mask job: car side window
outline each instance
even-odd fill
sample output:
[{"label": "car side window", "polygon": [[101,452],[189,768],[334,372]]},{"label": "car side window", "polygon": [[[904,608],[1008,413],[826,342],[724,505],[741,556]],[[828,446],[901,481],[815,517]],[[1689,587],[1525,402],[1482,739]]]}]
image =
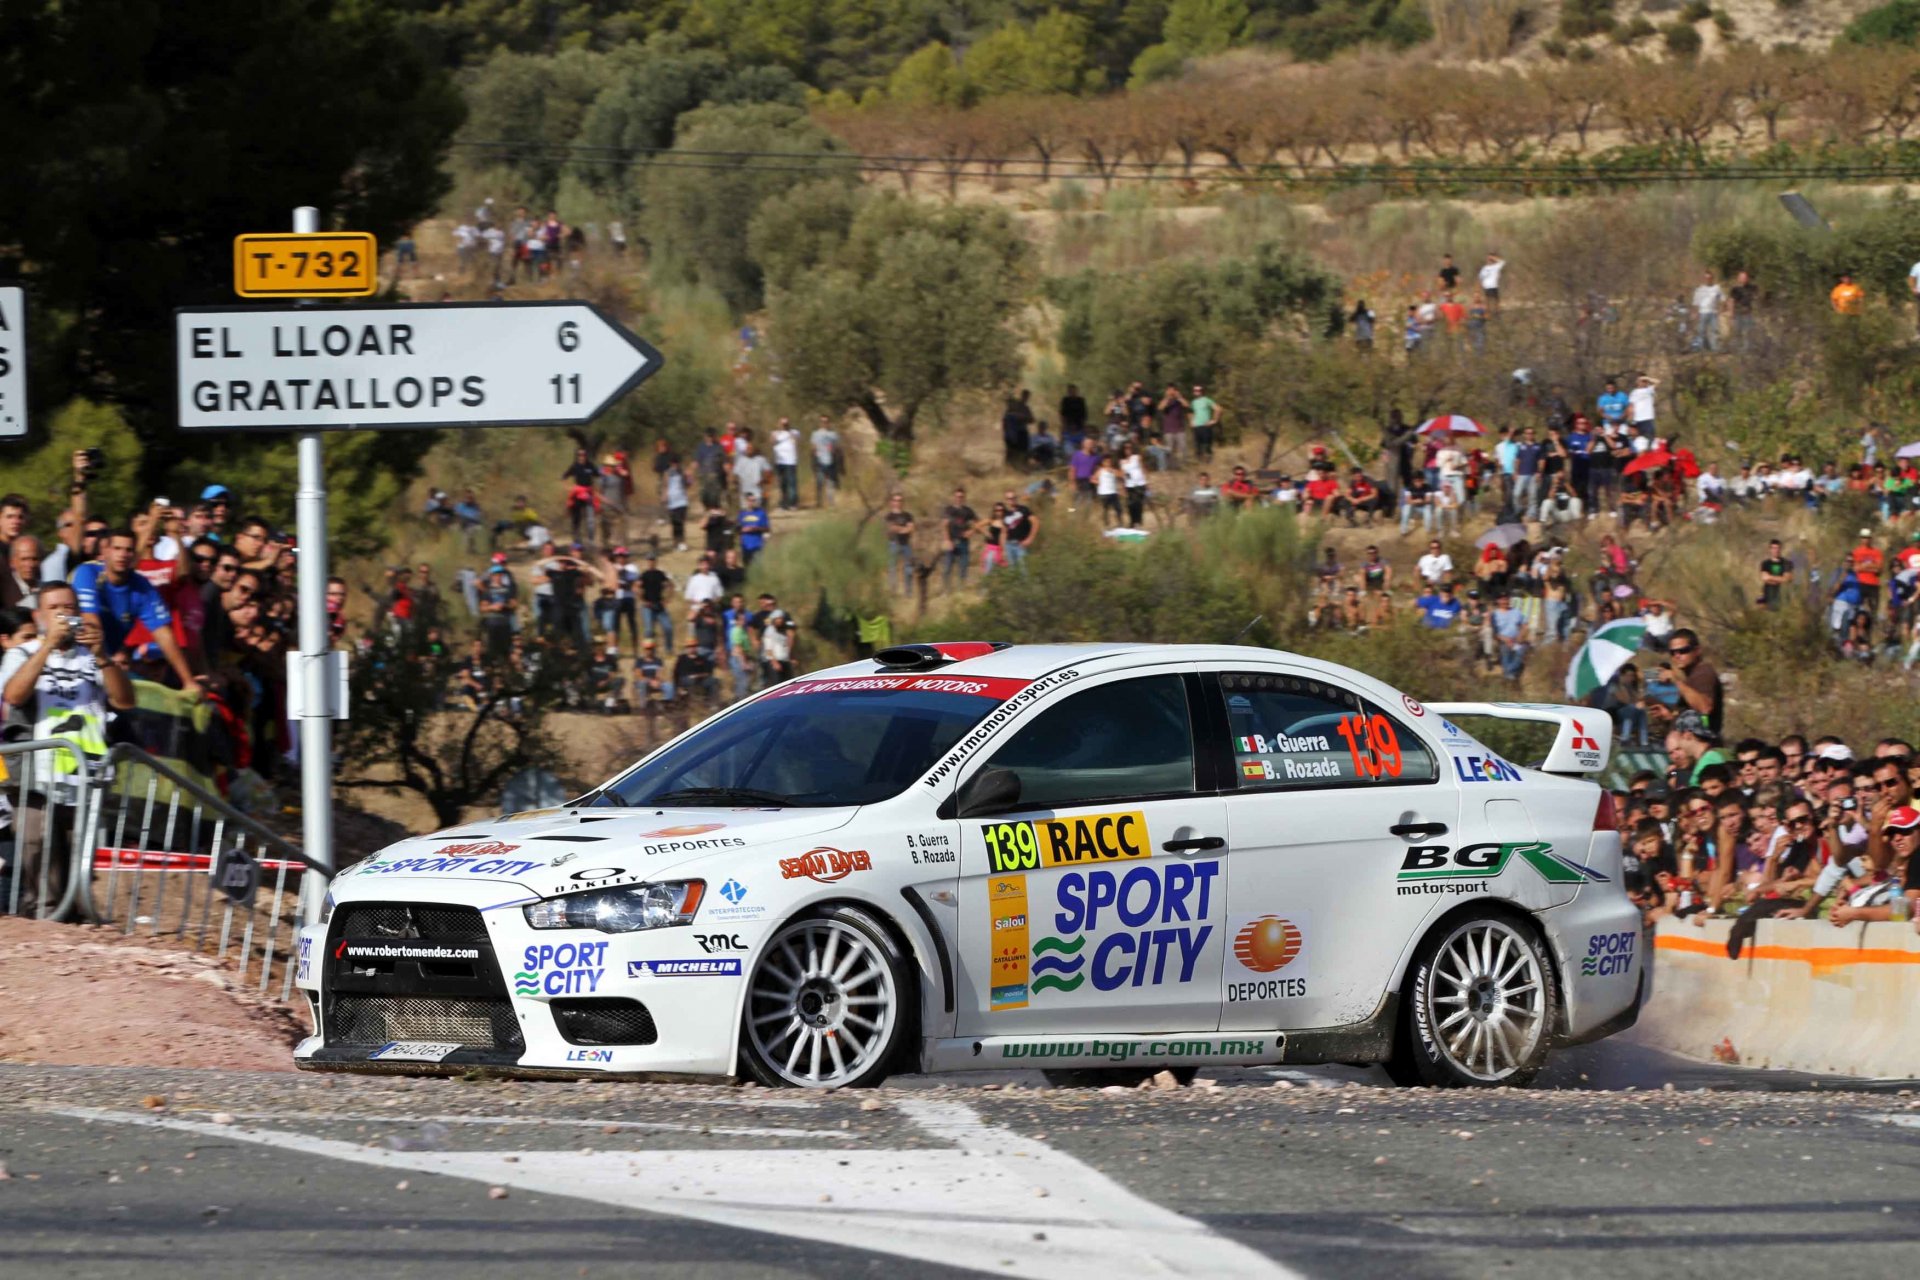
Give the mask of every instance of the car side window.
[{"label": "car side window", "polygon": [[1013,770],[1021,780],[1020,808],[1059,808],[1105,800],[1191,793],[1195,785],[1191,725],[1184,682],[1176,673],[1121,681],[1078,692],[1040,713],[993,755],[989,766]]},{"label": "car side window", "polygon": [[1436,760],[1418,737],[1377,706],[1346,689],[1317,679],[1272,673],[1222,673],[1219,678],[1234,761],[1233,782],[1237,790],[1355,787],[1434,782],[1438,776]]}]

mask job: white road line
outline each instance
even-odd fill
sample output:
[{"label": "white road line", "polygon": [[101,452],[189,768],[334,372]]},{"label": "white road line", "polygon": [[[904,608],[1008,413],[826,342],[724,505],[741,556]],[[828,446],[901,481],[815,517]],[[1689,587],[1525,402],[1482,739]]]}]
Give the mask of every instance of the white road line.
[{"label": "white road line", "polygon": [[[454,1114],[426,1115],[367,1113],[336,1113],[312,1111],[250,1111],[229,1113],[239,1119],[258,1120],[272,1123],[302,1120],[376,1124],[388,1124],[550,1127],[558,1128],[575,1127],[601,1130],[611,1127],[638,1132],[679,1132],[725,1136],[829,1139],[837,1141],[857,1140],[857,1135],[847,1131],[798,1128],[609,1119],[586,1119]],[[175,1112],[183,1119],[203,1112]]]},{"label": "white road line", "polygon": [[386,1168],[432,1173],[926,1261],[1037,1280],[1109,1280],[1114,1276],[1300,1280],[1296,1272],[1128,1190],[1069,1155],[986,1122],[963,1103],[905,1098],[891,1104],[929,1134],[955,1145],[942,1149],[899,1151],[736,1150],[564,1151],[399,1151],[278,1130],[91,1109],[50,1109],[80,1119],[174,1130],[210,1139],[251,1142],[308,1155]]}]

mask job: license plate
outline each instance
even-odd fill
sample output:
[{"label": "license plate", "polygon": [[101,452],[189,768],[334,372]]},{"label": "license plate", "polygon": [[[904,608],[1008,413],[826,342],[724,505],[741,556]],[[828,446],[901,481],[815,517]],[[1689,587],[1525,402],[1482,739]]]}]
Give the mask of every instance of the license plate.
[{"label": "license plate", "polygon": [[456,1043],[422,1042],[394,1042],[383,1046],[369,1054],[369,1060],[439,1062],[463,1046]]}]

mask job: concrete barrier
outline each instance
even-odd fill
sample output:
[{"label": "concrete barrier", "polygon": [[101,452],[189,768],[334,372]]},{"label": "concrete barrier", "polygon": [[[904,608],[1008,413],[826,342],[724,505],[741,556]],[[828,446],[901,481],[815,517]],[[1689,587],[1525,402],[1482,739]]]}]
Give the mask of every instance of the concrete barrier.
[{"label": "concrete barrier", "polygon": [[1728,958],[1725,945],[1732,921],[1716,920],[1700,925],[1670,919],[1659,922],[1655,937],[1655,994],[1639,1022],[1640,1039],[1657,1047],[1702,1060],[1724,1058],[1727,1043],[1740,1064],[1866,1077],[1920,1078],[1920,937],[1909,922],[1880,922],[1836,927],[1823,921],[1763,920],[1737,961]]}]

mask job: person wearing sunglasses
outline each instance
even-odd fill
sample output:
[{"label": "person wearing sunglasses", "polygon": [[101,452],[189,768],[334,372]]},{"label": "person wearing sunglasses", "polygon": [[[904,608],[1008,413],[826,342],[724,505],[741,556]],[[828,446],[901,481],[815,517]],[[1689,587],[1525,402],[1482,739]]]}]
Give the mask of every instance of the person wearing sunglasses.
[{"label": "person wearing sunglasses", "polygon": [[1797,899],[1812,887],[1820,867],[1831,859],[1833,851],[1827,842],[1810,804],[1802,799],[1788,802],[1781,824],[1786,839],[1777,846],[1766,867],[1757,892],[1760,896]]},{"label": "person wearing sunglasses", "polygon": [[1716,668],[1705,659],[1699,635],[1690,628],[1678,628],[1672,632],[1666,651],[1669,661],[1666,665],[1671,671],[1684,708],[1699,713],[1704,719],[1706,726],[1718,736],[1724,728],[1724,684]]}]

